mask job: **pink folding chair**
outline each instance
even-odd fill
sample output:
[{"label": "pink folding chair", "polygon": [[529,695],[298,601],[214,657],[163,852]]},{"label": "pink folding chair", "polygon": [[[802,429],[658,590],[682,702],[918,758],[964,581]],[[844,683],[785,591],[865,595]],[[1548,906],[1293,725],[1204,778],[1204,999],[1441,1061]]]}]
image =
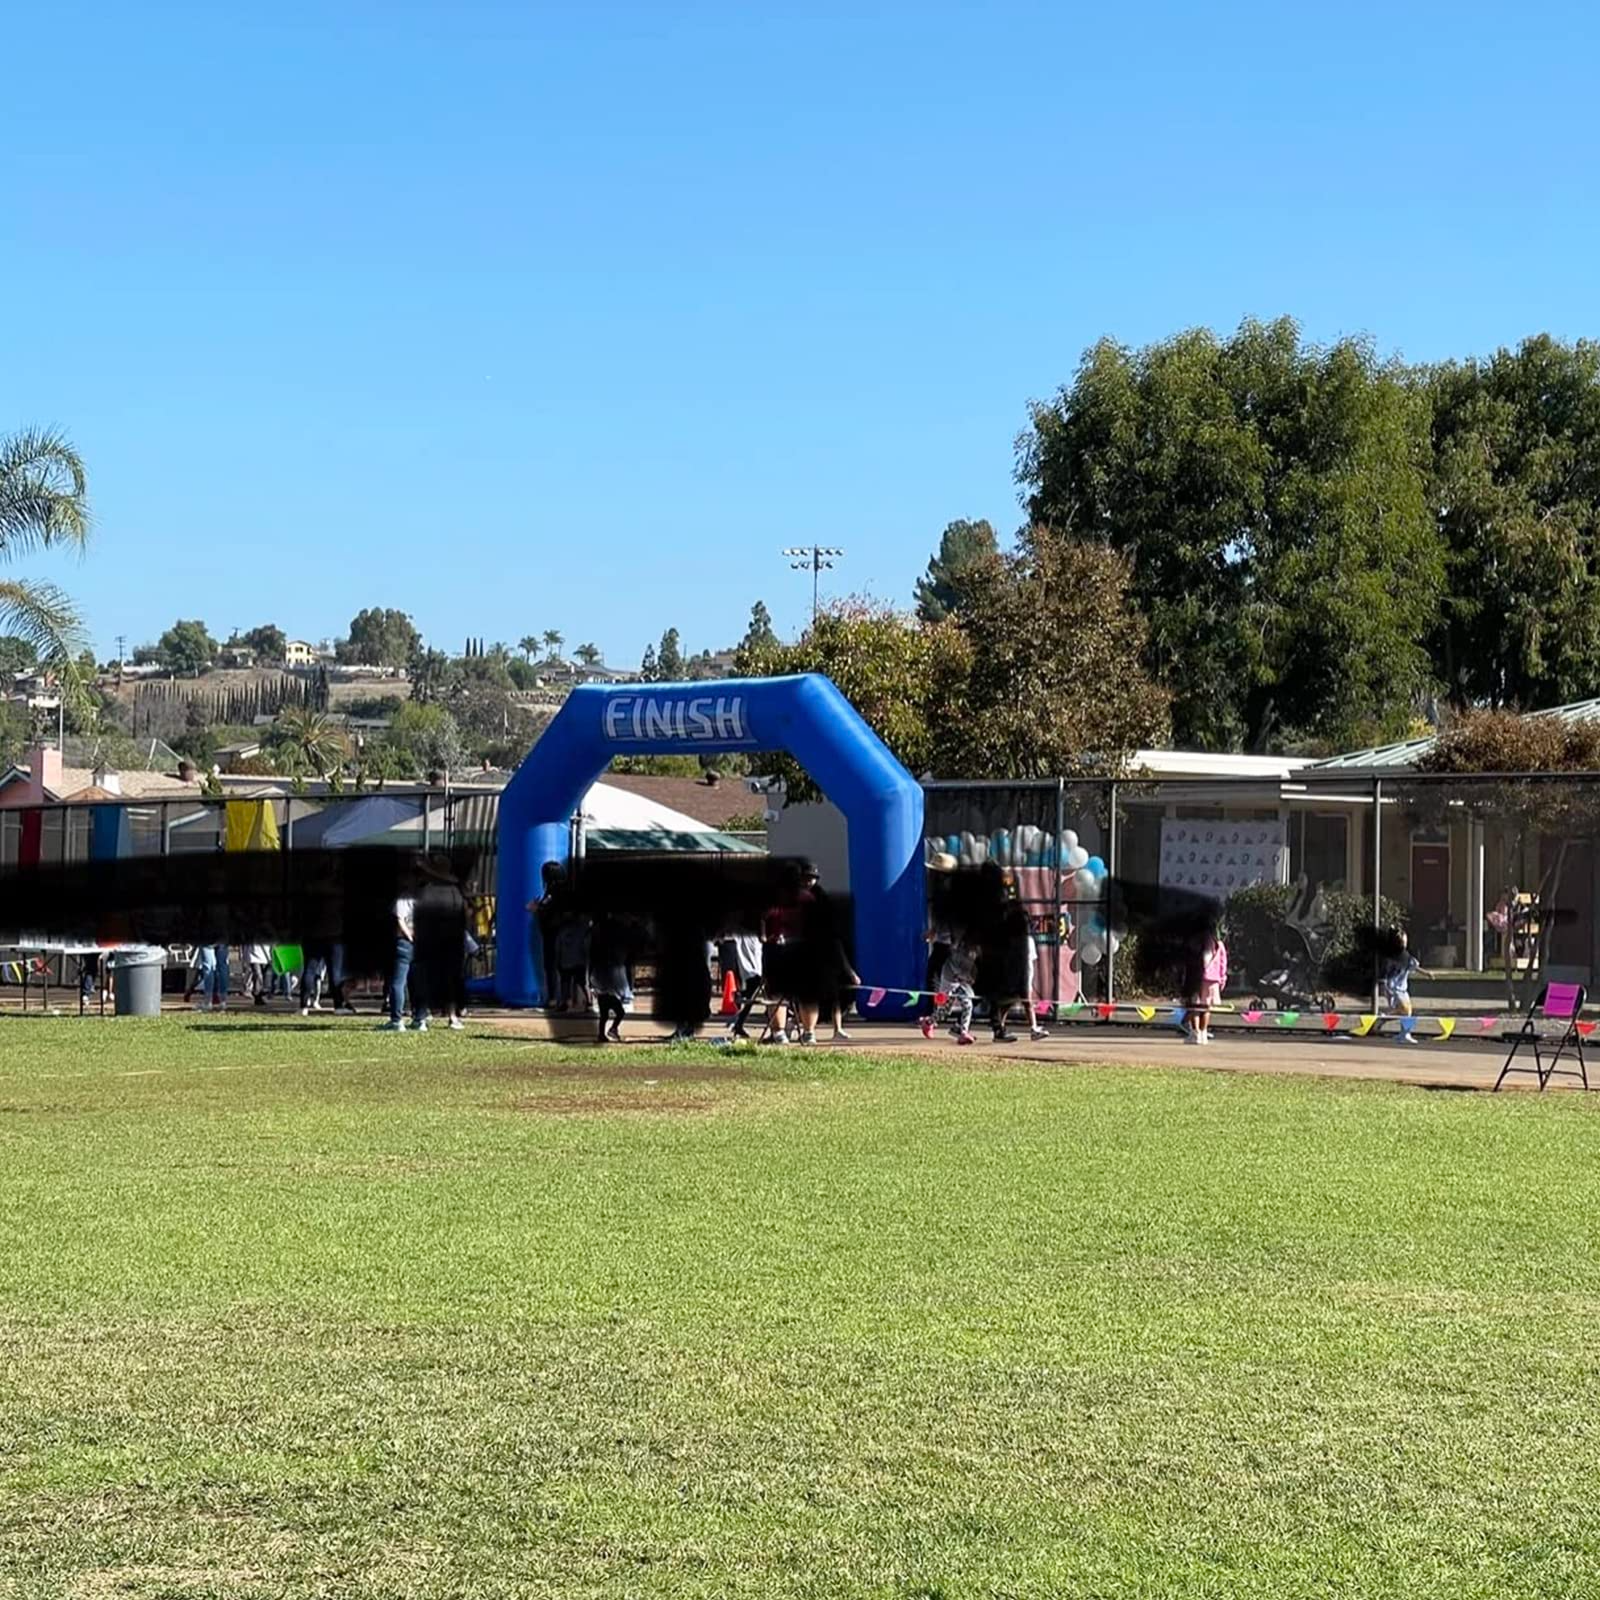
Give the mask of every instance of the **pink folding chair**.
[{"label": "pink folding chair", "polygon": [[[1537,1076],[1541,1092],[1551,1077],[1558,1074],[1579,1077],[1586,1091],[1588,1087],[1582,1035],[1577,1026],[1586,1000],[1586,988],[1579,984],[1549,983],[1543,989],[1519,1032],[1514,1036],[1510,1052],[1494,1087],[1497,1092],[1505,1077],[1512,1072],[1530,1072]],[[1564,1022],[1565,1027],[1556,1039],[1553,1053],[1545,1054],[1551,1042],[1548,1036],[1542,1040],[1537,1027],[1540,1021]],[[1513,1066],[1520,1047],[1531,1041],[1535,1066]],[[1578,1067],[1561,1069],[1557,1065],[1569,1044],[1575,1049]]]}]

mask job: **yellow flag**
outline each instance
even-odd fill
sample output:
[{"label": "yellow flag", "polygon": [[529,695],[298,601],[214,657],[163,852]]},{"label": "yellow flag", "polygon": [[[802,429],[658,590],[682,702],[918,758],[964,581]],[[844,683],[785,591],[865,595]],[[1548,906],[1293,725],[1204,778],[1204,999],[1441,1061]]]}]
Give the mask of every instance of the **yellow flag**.
[{"label": "yellow flag", "polygon": [[1456,1024],[1456,1019],[1448,1017],[1442,1017],[1438,1019],[1439,1029],[1439,1038],[1448,1040],[1454,1032]]},{"label": "yellow flag", "polygon": [[1138,1006],[1137,1011],[1141,1021],[1149,1022],[1154,1020],[1156,1013],[1156,1008],[1148,1006]]},{"label": "yellow flag", "polygon": [[270,801],[227,801],[225,820],[225,849],[229,852],[248,850],[277,850],[280,845],[275,809]]},{"label": "yellow flag", "polygon": [[1374,1014],[1362,1014],[1351,1031],[1352,1035],[1356,1037],[1365,1037],[1375,1025],[1377,1018]]}]

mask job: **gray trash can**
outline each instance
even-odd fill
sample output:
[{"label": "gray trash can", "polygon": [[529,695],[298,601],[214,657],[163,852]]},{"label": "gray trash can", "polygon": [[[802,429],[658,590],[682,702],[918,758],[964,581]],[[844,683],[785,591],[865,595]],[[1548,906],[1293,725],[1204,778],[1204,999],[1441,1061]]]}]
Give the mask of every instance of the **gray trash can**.
[{"label": "gray trash can", "polygon": [[112,957],[114,996],[114,1012],[116,1016],[156,1017],[160,1015],[162,974],[165,962],[165,952],[159,949],[131,949],[114,953]]}]

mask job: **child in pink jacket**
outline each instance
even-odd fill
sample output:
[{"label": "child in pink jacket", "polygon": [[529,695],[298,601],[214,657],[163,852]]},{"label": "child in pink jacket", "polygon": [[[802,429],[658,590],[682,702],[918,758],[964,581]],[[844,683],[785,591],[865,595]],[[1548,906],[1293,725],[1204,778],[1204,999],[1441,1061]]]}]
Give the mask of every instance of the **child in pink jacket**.
[{"label": "child in pink jacket", "polygon": [[1213,931],[1202,950],[1199,988],[1192,1001],[1189,1017],[1191,1044],[1207,1044],[1211,1042],[1209,1028],[1211,1008],[1220,1004],[1228,972],[1228,951],[1220,931]]}]

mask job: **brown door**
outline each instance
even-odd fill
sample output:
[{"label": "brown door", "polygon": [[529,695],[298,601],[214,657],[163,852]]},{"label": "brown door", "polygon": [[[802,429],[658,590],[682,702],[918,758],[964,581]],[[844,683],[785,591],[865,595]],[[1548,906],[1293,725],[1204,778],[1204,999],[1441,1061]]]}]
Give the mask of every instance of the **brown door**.
[{"label": "brown door", "polygon": [[1448,845],[1413,843],[1411,853],[1411,925],[1414,944],[1420,944],[1426,939],[1429,929],[1443,921],[1449,910],[1450,854]]}]

